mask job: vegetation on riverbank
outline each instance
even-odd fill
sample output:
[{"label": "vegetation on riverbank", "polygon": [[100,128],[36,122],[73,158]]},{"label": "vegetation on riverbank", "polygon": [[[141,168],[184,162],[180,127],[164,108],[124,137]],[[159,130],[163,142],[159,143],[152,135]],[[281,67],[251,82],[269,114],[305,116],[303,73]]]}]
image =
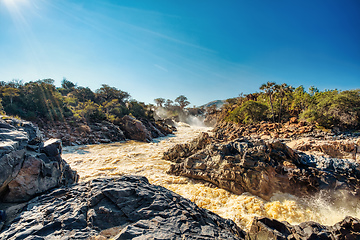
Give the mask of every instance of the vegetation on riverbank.
[{"label": "vegetation on riverbank", "polygon": [[242,94],[236,98],[227,99],[226,104],[222,107],[219,119],[232,122],[246,124],[250,124],[262,121],[275,122],[279,123],[288,121],[294,117],[317,125],[321,128],[332,128],[337,127],[341,129],[358,129],[360,126],[360,89],[341,91],[336,89],[320,91],[314,87],[310,87],[307,92],[303,86],[294,88],[284,83],[280,85],[273,82],[269,82],[260,87],[260,92],[248,94]]},{"label": "vegetation on riverbank", "polygon": [[132,115],[137,118],[142,118],[153,119],[153,112],[150,105],[140,102],[130,98],[130,94],[116,88],[104,84],[98,89],[93,92],[90,88],[79,86],[64,78],[60,87],[55,87],[53,79],[47,79],[24,83],[20,81],[0,82],[0,110],[4,113],[16,116],[38,123],[39,125],[65,121],[69,123],[77,121],[98,122],[106,120],[112,123],[117,124],[124,115]]}]

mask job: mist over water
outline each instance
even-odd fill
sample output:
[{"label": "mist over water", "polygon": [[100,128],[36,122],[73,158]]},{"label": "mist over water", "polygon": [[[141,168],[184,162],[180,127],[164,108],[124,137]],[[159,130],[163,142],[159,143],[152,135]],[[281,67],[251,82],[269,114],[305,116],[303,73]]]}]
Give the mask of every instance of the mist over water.
[{"label": "mist over water", "polygon": [[176,113],[178,114],[174,116],[174,113],[162,107],[158,107],[155,111],[156,116],[157,116],[162,119],[172,119],[179,123],[186,123],[190,125],[190,126],[199,127],[207,127],[204,123],[205,117],[201,115],[191,115],[186,109],[180,111]]},{"label": "mist over water", "polygon": [[175,135],[159,138],[149,144],[135,141],[84,146],[64,147],[63,157],[80,176],[80,182],[100,177],[119,176],[129,174],[146,176],[150,183],[163,186],[191,200],[199,206],[214,212],[225,218],[231,219],[244,229],[249,229],[254,216],[264,216],[291,223],[296,224],[306,221],[315,221],[325,225],[332,225],[349,215],[360,218],[360,200],[348,196],[345,192],[321,192],[314,196],[299,198],[289,194],[277,193],[268,201],[247,193],[237,195],[216,187],[209,187],[206,183],[179,176],[165,174],[171,163],[167,161],[162,160],[163,152],[177,144],[188,142],[203,132],[211,131],[211,128],[196,127],[180,122],[177,125],[178,130]]}]

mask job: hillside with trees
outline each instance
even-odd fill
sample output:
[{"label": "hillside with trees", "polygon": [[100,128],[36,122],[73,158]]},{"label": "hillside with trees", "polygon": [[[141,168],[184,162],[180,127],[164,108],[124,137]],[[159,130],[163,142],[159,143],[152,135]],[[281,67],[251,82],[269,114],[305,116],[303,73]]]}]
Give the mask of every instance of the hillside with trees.
[{"label": "hillside with trees", "polygon": [[302,85],[296,88],[294,88],[285,83],[279,85],[273,82],[268,82],[260,86],[260,92],[248,94],[242,94],[236,98],[227,99],[219,115],[219,120],[243,124],[252,124],[264,121],[275,123],[282,123],[287,122],[292,118],[314,124],[320,128],[330,129],[336,127],[345,130],[352,130],[359,129],[360,125],[360,89],[347,90],[343,91],[337,90],[328,90],[320,91],[315,87],[310,87],[307,92]]},{"label": "hillside with trees", "polygon": [[32,121],[40,125],[66,121],[68,123],[79,121],[92,122],[99,122],[105,120],[115,124],[119,122],[119,119],[127,115],[131,115],[137,118],[143,118],[152,119],[153,113],[150,106],[130,98],[130,94],[116,88],[104,84],[94,92],[88,87],[77,86],[67,79],[63,79],[61,86],[57,88],[54,84],[54,80],[50,79],[45,79],[32,82],[24,83],[20,81],[0,82],[0,89],[1,109],[4,113]]}]

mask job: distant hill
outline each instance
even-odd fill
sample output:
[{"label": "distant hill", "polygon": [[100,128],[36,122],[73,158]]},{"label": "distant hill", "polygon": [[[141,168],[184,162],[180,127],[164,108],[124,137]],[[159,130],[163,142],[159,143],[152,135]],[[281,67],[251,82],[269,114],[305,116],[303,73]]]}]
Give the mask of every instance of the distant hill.
[{"label": "distant hill", "polygon": [[216,105],[216,106],[219,110],[223,105],[225,102],[225,100],[214,100],[216,101],[212,101],[206,104],[199,106],[200,108],[202,107],[206,108],[212,106],[212,105]]}]

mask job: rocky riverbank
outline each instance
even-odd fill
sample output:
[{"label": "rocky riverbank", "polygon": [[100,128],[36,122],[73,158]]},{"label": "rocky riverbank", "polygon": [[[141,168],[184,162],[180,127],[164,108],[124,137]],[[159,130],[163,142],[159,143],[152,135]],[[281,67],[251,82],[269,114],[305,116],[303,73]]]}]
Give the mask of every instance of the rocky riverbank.
[{"label": "rocky riverbank", "polygon": [[[218,141],[225,142],[237,139],[241,137],[245,137],[253,139],[266,140],[275,139],[285,143],[293,149],[308,153],[334,158],[355,158],[355,154],[356,146],[360,146],[360,133],[358,132],[342,132],[337,129],[330,130],[326,129],[318,129],[315,125],[292,118],[289,122],[283,124],[264,122],[256,124],[245,125],[241,125],[229,122],[218,122],[214,128],[215,137]],[[357,149],[360,153],[360,147]]]},{"label": "rocky riverbank", "polygon": [[242,137],[228,142],[220,142],[215,138],[210,137],[206,132],[198,138],[187,144],[179,145],[164,153],[164,159],[175,162],[167,173],[208,181],[217,186],[237,194],[241,194],[247,192],[268,200],[274,193],[279,192],[288,193],[298,196],[310,195],[323,190],[345,190],[353,196],[359,197],[360,177],[360,169],[359,164],[348,160],[326,158],[298,153],[277,140],[261,140]]},{"label": "rocky riverbank", "polygon": [[61,140],[64,146],[69,146],[91,144],[108,143],[128,140],[134,140],[146,142],[150,142],[153,138],[162,137],[172,133],[177,129],[165,121],[160,120],[158,121],[150,121],[146,119],[137,119],[131,116],[124,116],[121,120],[118,125],[105,121],[98,123],[76,122],[56,122],[51,125],[45,125],[40,129],[43,134],[45,139],[56,138]]},{"label": "rocky riverbank", "polygon": [[[61,141],[54,139],[44,141],[38,129],[30,123],[14,119],[0,120],[0,135],[1,139],[0,152],[0,239],[183,239],[359,239],[360,219],[349,217],[332,226],[324,226],[314,222],[309,222],[293,225],[268,218],[256,218],[248,232],[243,231],[233,221],[225,219],[162,187],[150,184],[144,176],[126,176],[111,178],[99,178],[86,182],[77,183],[78,176],[61,157]],[[165,154],[165,158],[175,162],[170,171],[179,175],[189,170],[194,178],[206,180],[216,185],[237,192],[248,191],[266,198],[276,191],[282,191],[307,195],[317,191],[339,189],[347,192],[349,197],[358,199],[359,169],[356,163],[345,160],[309,156],[291,149],[283,143],[276,141],[243,137],[227,141],[205,134],[189,143],[177,145]],[[153,134],[139,134],[148,140],[160,133],[153,129]],[[137,119],[127,119],[129,126],[140,125]],[[141,124],[147,129],[152,126],[145,123]],[[103,128],[104,134],[110,133]]]}]

